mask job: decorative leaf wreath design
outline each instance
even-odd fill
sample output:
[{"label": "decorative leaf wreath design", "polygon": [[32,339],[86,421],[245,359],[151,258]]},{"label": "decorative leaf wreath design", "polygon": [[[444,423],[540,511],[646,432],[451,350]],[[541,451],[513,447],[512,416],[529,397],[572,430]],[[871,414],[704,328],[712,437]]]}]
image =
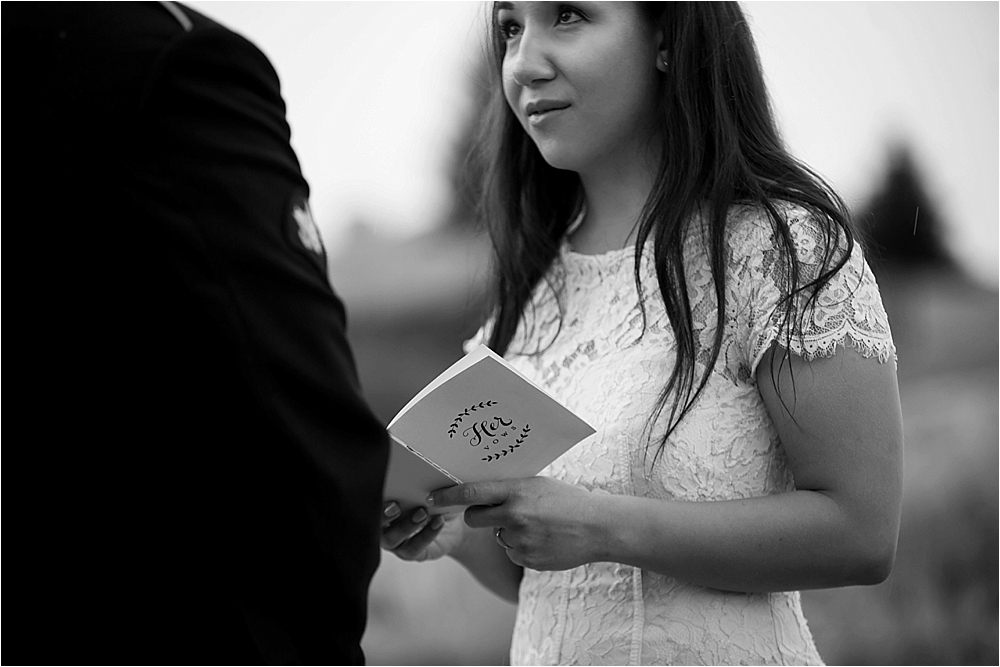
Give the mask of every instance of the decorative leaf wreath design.
[{"label": "decorative leaf wreath design", "polygon": [[463,418],[470,415],[477,410],[493,406],[498,404],[498,401],[489,400],[476,403],[466,408],[456,416],[455,420],[450,425],[448,431],[449,438],[453,438]]},{"label": "decorative leaf wreath design", "polygon": [[498,453],[489,455],[481,458],[482,461],[487,462],[495,461],[505,457],[523,444],[527,438],[531,430],[529,425],[525,424],[519,436],[515,439],[515,443],[501,450]]}]

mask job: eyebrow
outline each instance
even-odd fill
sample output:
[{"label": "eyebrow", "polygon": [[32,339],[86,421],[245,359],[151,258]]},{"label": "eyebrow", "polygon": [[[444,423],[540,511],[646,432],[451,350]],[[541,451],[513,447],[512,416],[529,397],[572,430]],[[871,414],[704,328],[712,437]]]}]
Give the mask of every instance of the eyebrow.
[{"label": "eyebrow", "polygon": [[513,3],[504,1],[494,3],[494,7],[495,11],[506,10],[513,10]]}]

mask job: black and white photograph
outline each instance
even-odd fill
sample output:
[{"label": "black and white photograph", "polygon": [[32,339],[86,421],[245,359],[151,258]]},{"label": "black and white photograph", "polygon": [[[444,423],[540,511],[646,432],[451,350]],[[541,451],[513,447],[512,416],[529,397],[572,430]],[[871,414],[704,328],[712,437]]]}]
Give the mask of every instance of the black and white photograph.
[{"label": "black and white photograph", "polygon": [[23,357],[7,396],[27,441],[8,443],[7,664],[732,665],[997,665],[1000,480],[1000,3],[994,1],[576,2],[193,0],[182,2],[7,2],[3,4],[5,209],[33,269],[16,284],[18,314],[10,348]]}]

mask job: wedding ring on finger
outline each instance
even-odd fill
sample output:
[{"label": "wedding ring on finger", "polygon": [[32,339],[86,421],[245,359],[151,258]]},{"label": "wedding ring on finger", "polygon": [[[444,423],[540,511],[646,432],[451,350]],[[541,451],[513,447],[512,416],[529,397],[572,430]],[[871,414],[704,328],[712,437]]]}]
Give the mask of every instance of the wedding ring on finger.
[{"label": "wedding ring on finger", "polygon": [[506,550],[513,548],[504,541],[501,535],[501,531],[503,530],[503,527],[498,527],[495,531],[495,536],[498,544]]}]

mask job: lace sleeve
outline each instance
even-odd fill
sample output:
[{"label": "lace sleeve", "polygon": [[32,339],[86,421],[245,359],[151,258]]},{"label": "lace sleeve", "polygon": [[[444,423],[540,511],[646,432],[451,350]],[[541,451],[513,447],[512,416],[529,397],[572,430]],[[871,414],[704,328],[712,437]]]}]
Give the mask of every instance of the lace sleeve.
[{"label": "lace sleeve", "polygon": [[[837,348],[849,344],[866,357],[876,356],[882,363],[896,356],[887,317],[875,279],[863,256],[861,246],[856,242],[847,262],[818,293],[814,303],[808,304],[809,290],[800,293],[790,302],[782,298],[788,291],[788,275],[778,251],[778,239],[768,218],[760,215],[753,224],[741,225],[742,238],[735,247],[744,249],[735,280],[746,308],[741,310],[747,315],[743,351],[751,369],[755,370],[762,357],[774,342],[789,347],[790,351],[808,360],[834,355]],[[799,284],[806,284],[820,274],[824,247],[824,232],[818,220],[810,213],[798,207],[787,207],[778,211],[785,214],[800,264]],[[846,241],[840,238],[839,253],[846,251]]]}]

